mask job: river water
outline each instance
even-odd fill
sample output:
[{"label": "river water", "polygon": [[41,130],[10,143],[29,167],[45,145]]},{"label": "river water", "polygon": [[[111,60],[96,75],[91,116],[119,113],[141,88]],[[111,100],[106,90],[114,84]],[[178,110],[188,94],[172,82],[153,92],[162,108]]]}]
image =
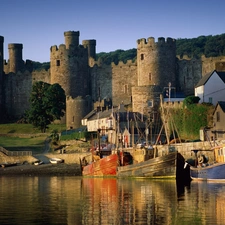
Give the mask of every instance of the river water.
[{"label": "river water", "polygon": [[18,176],[12,177],[2,176],[0,179],[0,225],[23,225],[27,224],[31,225],[48,224],[72,225],[93,224],[117,225],[128,224],[175,225],[198,225],[205,224],[220,225],[225,224],[225,183],[192,182],[187,186],[180,186],[173,180],[126,179],[90,178],[74,177],[70,176],[54,177],[44,176],[30,177]]}]

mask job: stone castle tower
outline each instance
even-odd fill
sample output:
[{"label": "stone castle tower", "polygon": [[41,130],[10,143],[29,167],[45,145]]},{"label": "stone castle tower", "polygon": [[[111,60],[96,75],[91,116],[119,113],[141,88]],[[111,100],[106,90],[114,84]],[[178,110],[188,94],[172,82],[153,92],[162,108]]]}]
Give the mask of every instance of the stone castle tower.
[{"label": "stone castle tower", "polygon": [[81,119],[87,114],[91,111],[92,107],[90,99],[86,96],[90,96],[91,91],[90,76],[88,62],[90,56],[95,56],[95,46],[96,42],[92,40],[90,41],[84,41],[85,45],[79,45],[79,31],[67,31],[69,32],[64,32],[65,44],[61,44],[59,47],[53,45],[50,50],[50,64],[51,84],[59,83],[64,90],[67,97],[66,119],[67,119],[66,123],[71,125],[69,127],[79,127]]},{"label": "stone castle tower", "polygon": [[78,128],[81,124],[81,119],[90,112],[93,108],[106,100],[116,106],[122,103],[130,105],[133,111],[142,113],[146,115],[158,109],[160,99],[159,97],[169,83],[178,90],[188,95],[194,94],[194,87],[204,74],[218,68],[222,71],[225,71],[225,57],[205,58],[204,56],[200,59],[190,59],[185,56],[181,58],[176,55],[176,41],[171,38],[159,38],[157,42],[151,37],[147,39],[141,39],[137,40],[137,60],[133,63],[130,59],[125,63],[120,61],[117,65],[113,63],[107,65],[101,62],[101,60],[96,61],[96,40],[83,40],[81,46],[79,42],[80,31],[69,31],[64,32],[65,44],[50,47],[50,70],[34,70],[30,60],[23,61],[22,54],[23,44],[8,44],[9,58],[8,62],[4,61],[3,49],[4,39],[1,35],[0,38],[0,113],[7,116],[8,119],[12,118],[19,119],[29,107],[29,99],[33,83],[37,81],[41,81],[49,83],[59,83],[65,91],[67,97],[66,108],[66,120],[67,128]]},{"label": "stone castle tower", "polygon": [[148,40],[144,39],[139,39],[137,42],[137,86],[132,87],[133,105],[133,110],[147,114],[151,111],[153,106],[156,110],[159,105],[159,96],[163,91],[164,87],[167,87],[169,82],[176,86],[176,45],[175,40],[171,38],[167,38],[166,42],[164,38],[159,38],[157,43],[154,38],[150,37]]}]

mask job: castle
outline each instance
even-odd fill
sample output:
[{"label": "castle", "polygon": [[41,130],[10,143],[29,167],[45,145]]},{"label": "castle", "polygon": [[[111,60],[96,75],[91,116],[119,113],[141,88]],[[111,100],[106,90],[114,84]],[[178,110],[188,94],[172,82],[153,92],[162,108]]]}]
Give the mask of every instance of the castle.
[{"label": "castle", "polygon": [[113,63],[110,65],[103,64],[100,60],[96,61],[96,40],[83,40],[81,46],[79,43],[79,31],[64,31],[65,43],[58,46],[52,46],[50,49],[50,68],[48,71],[44,70],[34,70],[31,60],[23,61],[22,54],[23,44],[14,43],[8,45],[9,58],[8,62],[4,60],[4,37],[0,35],[0,118],[9,118],[19,119],[29,107],[29,100],[33,82],[42,81],[52,84],[59,83],[65,91],[67,97],[66,108],[66,121],[67,127],[78,128],[81,124],[81,119],[92,110],[96,102],[100,102],[104,100],[110,99],[114,107],[122,102],[126,105],[130,105],[133,111],[142,113],[147,115],[152,108],[158,109],[159,103],[159,96],[168,85],[170,83],[176,90],[185,94],[185,96],[194,94],[194,87],[203,75],[215,69],[219,71],[225,71],[225,56],[207,58],[203,56],[199,59],[176,56],[176,40],[169,38],[158,38],[157,43],[153,37],[146,39],[141,39],[137,40],[137,58],[135,62],[129,60],[125,63],[121,62],[117,65]]}]

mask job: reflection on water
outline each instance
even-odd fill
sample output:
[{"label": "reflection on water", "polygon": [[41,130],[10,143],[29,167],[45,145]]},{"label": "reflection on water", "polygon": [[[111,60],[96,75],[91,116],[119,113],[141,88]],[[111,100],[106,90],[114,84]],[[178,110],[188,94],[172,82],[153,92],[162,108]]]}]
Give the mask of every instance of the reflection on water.
[{"label": "reflection on water", "polygon": [[225,218],[224,214],[225,192],[225,184],[221,183],[193,182],[188,186],[177,185],[175,181],[171,180],[161,181],[163,180],[133,179],[120,179],[68,177],[24,177],[0,177],[0,224],[8,225],[27,224],[31,225],[42,224],[66,224],[70,225],[81,224],[143,224],[157,225],[168,224],[174,225],[187,224],[224,224]]}]

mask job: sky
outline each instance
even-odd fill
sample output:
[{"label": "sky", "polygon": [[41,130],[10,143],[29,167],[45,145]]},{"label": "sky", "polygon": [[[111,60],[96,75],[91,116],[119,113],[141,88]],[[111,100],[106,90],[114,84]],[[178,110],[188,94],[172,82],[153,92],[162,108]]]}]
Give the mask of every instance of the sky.
[{"label": "sky", "polygon": [[170,37],[175,39],[182,38],[196,38],[202,35],[206,36],[211,35],[219,35],[225,33],[225,0],[162,0],[158,1],[154,0],[53,0],[0,0],[1,11],[0,16],[1,23],[0,28],[0,36],[4,36],[4,59],[8,60],[8,43],[19,43],[23,44],[23,60],[29,60],[41,62],[50,62],[50,47],[56,45],[64,44],[64,31],[80,31],[79,43],[82,44],[82,40],[95,39],[97,43],[96,48],[96,52],[108,52],[115,51],[119,49],[125,50],[137,48],[137,40],[143,38],[154,37],[157,43],[159,37]]}]

